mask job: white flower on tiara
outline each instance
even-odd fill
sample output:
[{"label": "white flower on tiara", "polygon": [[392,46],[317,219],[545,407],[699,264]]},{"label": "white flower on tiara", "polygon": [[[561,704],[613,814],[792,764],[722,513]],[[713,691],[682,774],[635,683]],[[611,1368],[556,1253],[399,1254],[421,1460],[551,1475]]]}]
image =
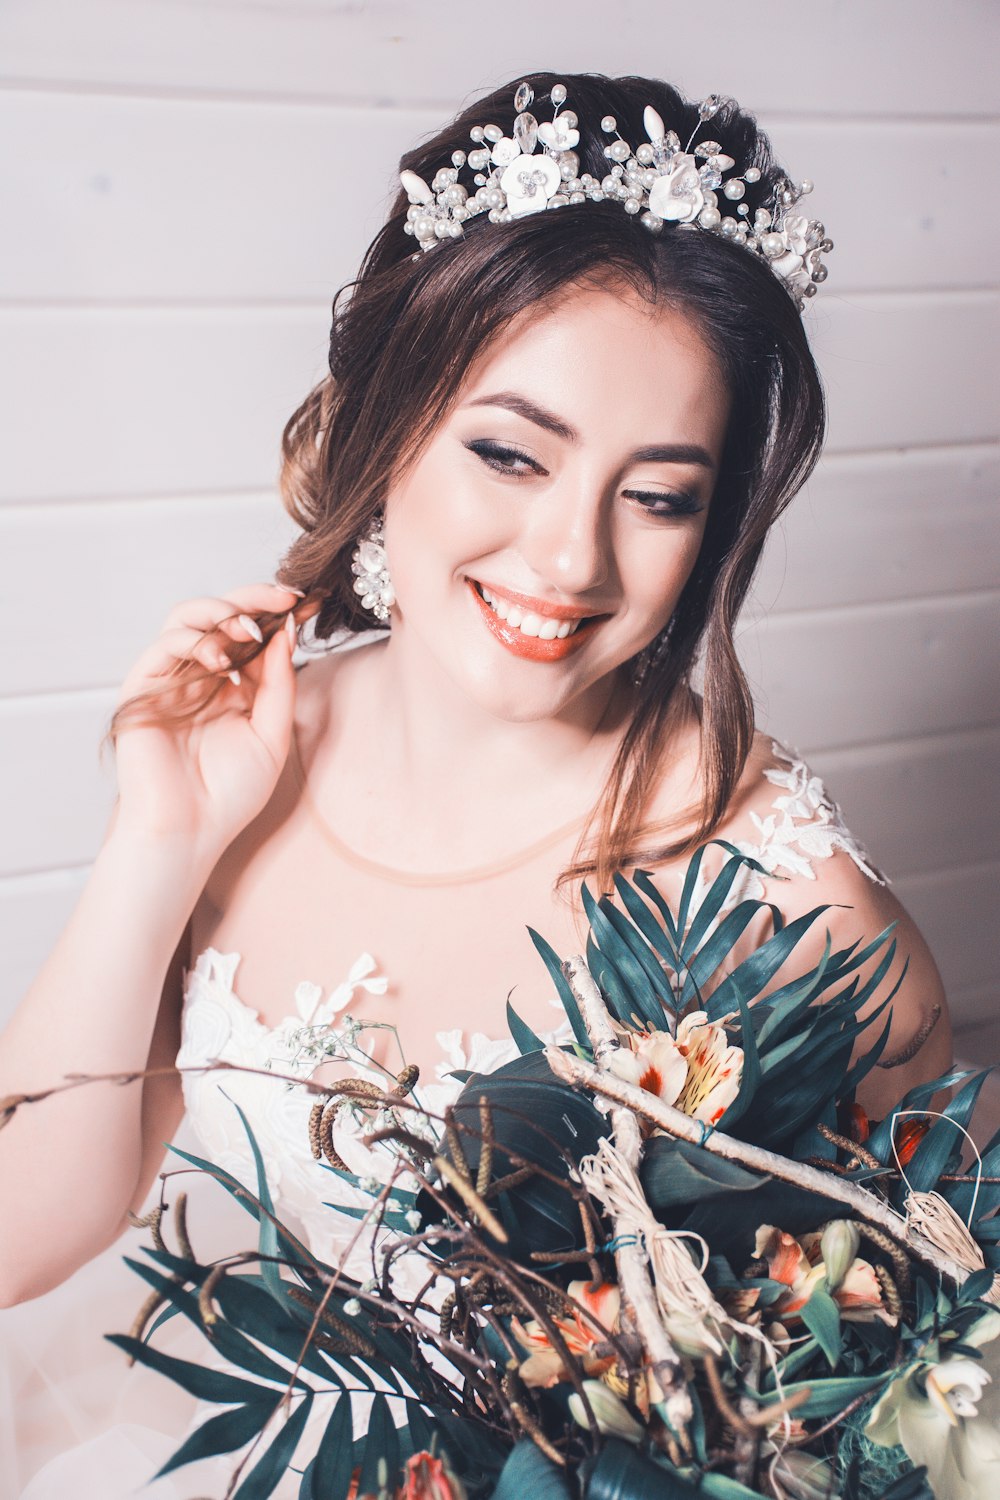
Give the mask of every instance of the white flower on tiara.
[{"label": "white flower on tiara", "polygon": [[550,151],[557,152],[572,150],[579,142],[579,131],[575,128],[563,117],[557,115],[552,121],[543,123],[538,126],[538,138]]},{"label": "white flower on tiara", "polygon": [[705,196],[694,155],[678,153],[672,157],[669,171],[656,178],[649,192],[648,200],[649,212],[664,220],[685,223],[695,219],[705,205]]},{"label": "white flower on tiara", "polygon": [[494,164],[500,167],[505,167],[511,164],[521,153],[521,147],[516,141],[509,137],[503,137],[492,146],[491,159]]},{"label": "white flower on tiara", "polygon": [[771,261],[771,269],[791,287],[802,291],[811,279],[811,271],[806,262],[810,250],[809,237],[810,222],[804,215],[786,215],[783,227],[783,238],[787,247],[784,253]]},{"label": "white flower on tiara", "polygon": [[506,205],[512,216],[518,217],[545,209],[550,199],[558,192],[562,181],[559,165],[553,157],[546,154],[522,155],[515,158],[505,169],[500,179],[500,187],[506,198]]}]

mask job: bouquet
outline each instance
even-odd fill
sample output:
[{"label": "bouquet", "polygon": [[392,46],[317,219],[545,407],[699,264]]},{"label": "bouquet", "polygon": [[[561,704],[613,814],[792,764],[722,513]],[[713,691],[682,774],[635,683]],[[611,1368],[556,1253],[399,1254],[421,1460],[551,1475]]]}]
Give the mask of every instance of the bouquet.
[{"label": "bouquet", "polygon": [[[210,1161],[177,1153],[240,1200],[257,1222],[255,1247],[209,1264],[198,1260],[177,1198],[169,1248],[162,1204],[149,1218],[155,1242],[133,1268],[152,1289],[131,1333],[112,1341],[220,1411],[194,1430],[161,1473],[208,1455],[241,1453],[228,1493],[260,1500],[295,1473],[300,1500],[350,1500],[354,1497],[520,1500],[528,1487],[545,1500],[640,1500],[701,1495],[716,1500],[988,1500],[1000,1478],[1000,1135],[965,1163],[967,1129],[986,1074],[957,1071],[909,1092],[881,1122],[865,1118],[855,1091],[885,1050],[893,990],[874,1003],[896,957],[892,931],[836,951],[828,938],[818,963],[794,974],[796,949],[825,906],[788,923],[764,900],[726,901],[749,857],[725,843],[725,863],[708,884],[696,852],[674,910],[645,871],[615,882],[620,903],[582,889],[590,930],[585,955],[564,962],[532,932],[573,1030],[568,1046],[545,1046],[508,1004],[509,1025],[521,1057],[489,1074],[465,1074],[457,1102],[437,1117],[420,1107],[412,1068],[384,1089],[364,1079],[319,1084],[304,1145],[330,1174],[331,1206],[354,1216],[371,1265],[365,1278],[319,1259],[276,1215],[261,1157],[244,1117],[257,1165],[256,1192]],[[381,1181],[350,1173],[336,1149],[333,1123],[346,1112],[366,1125],[365,1143],[390,1163]],[[156,1329],[179,1314],[209,1339],[224,1368],[172,1358],[156,1348]],[[300,1470],[295,1452],[328,1393],[338,1394]],[[768,933],[749,956],[734,964],[734,945],[756,918]],[[343,1181],[367,1193],[366,1206],[346,1209],[334,1201]],[[941,1089],[956,1090],[941,1113],[928,1108]],[[850,1062],[860,1033],[873,1037],[860,1062]]]}]

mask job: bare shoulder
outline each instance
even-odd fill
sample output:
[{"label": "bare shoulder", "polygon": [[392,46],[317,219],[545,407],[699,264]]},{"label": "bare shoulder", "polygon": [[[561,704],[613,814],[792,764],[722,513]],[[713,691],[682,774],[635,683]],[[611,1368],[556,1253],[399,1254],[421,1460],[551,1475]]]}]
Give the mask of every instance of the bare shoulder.
[{"label": "bare shoulder", "polygon": [[[893,943],[896,957],[883,981],[861,1011],[862,1017],[881,1004],[895,984],[889,1036],[881,1061],[860,1087],[861,1103],[877,1117],[911,1087],[945,1073],[952,1063],[951,1033],[943,984],[927,943],[870,854],[848,826],[833,794],[800,756],[758,734],[742,786],[737,814],[743,834],[741,845],[764,864],[766,893],[788,921],[822,908],[799,950],[799,960],[817,957],[828,935],[835,951],[856,942],[863,948],[888,932],[885,943],[861,971],[867,978]],[[873,1044],[876,1028],[859,1040],[859,1056]]]}]

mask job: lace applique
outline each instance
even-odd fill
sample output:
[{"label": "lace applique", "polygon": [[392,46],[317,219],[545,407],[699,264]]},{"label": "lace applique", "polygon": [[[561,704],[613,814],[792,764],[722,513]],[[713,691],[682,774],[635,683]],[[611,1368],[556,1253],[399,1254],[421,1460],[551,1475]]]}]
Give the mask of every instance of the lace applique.
[{"label": "lace applique", "polygon": [[771,812],[764,818],[752,812],[750,816],[759,836],[758,843],[737,842],[737,847],[757,860],[771,873],[781,872],[812,880],[816,878],[812,860],[830,858],[837,849],[843,850],[869,879],[879,884],[887,884],[885,877],[872,866],[864,849],[847,828],[840,807],[830,796],[820,778],[813,773],[805,762],[777,743],[772,743],[772,755],[789,769],[774,767],[763,771],[767,780],[782,789],[783,794],[774,799]]}]

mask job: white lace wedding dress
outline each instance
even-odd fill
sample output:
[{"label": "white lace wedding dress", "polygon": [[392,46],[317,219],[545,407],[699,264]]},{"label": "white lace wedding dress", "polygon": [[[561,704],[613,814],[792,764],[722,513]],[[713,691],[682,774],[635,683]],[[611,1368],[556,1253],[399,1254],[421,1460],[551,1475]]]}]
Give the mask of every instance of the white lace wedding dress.
[{"label": "white lace wedding dress", "polygon": [[[161,1377],[138,1367],[127,1369],[123,1354],[101,1340],[103,1332],[126,1331],[146,1289],[120,1262],[124,1252],[138,1257],[147,1232],[136,1231],[46,1298],[0,1316],[0,1496],[28,1500],[119,1500],[140,1493],[152,1500],[188,1500],[194,1496],[223,1496],[234,1459],[227,1457],[188,1467],[146,1486],[151,1475],[174,1452],[195,1415],[195,1403]],[[252,1187],[256,1184],[250,1148],[233,1101],[239,1101],[256,1133],[277,1211],[328,1262],[355,1235],[358,1222],[325,1206],[339,1192],[341,1202],[366,1202],[311,1157],[306,1134],[311,1096],[267,1077],[228,1071],[185,1074],[186,1115],[184,1145],[224,1167]],[[240,955],[207,948],[186,975],[182,1041],[178,1064],[195,1068],[216,1059],[287,1072],[312,1066],[295,1058],[294,1033],[307,1021],[335,1021],[360,986],[379,994],[386,984],[370,954],[361,954],[344,983],[326,997],[307,980],[295,989],[292,1012],[278,1027],[268,1027],[240,1000],[236,986]],[[813,863],[842,848],[871,879],[879,880],[820,782],[803,763],[776,746],[777,765],[764,774],[779,789],[766,815],[755,815],[741,848],[771,872],[814,879]],[[455,1068],[489,1071],[517,1055],[513,1042],[453,1031],[438,1034],[441,1056],[436,1079],[420,1091],[423,1104],[437,1111],[456,1096],[461,1084],[446,1075]],[[203,1255],[250,1247],[255,1226],[243,1211],[229,1204],[227,1214],[210,1227],[218,1246],[205,1245],[200,1210],[191,1216],[196,1247]],[[384,1177],[385,1163],[357,1141],[357,1128],[348,1121],[338,1129],[337,1149],[353,1171]],[[207,1363],[213,1351],[177,1317],[157,1335],[157,1346]],[[725,906],[763,893],[763,882],[748,869],[736,883]],[[370,1258],[362,1244],[347,1264],[361,1279],[370,1274]],[[290,1474],[277,1494],[295,1497],[298,1479]],[[214,1188],[212,1216],[218,1216],[222,1189]],[[178,1177],[175,1192],[192,1180]]]}]

